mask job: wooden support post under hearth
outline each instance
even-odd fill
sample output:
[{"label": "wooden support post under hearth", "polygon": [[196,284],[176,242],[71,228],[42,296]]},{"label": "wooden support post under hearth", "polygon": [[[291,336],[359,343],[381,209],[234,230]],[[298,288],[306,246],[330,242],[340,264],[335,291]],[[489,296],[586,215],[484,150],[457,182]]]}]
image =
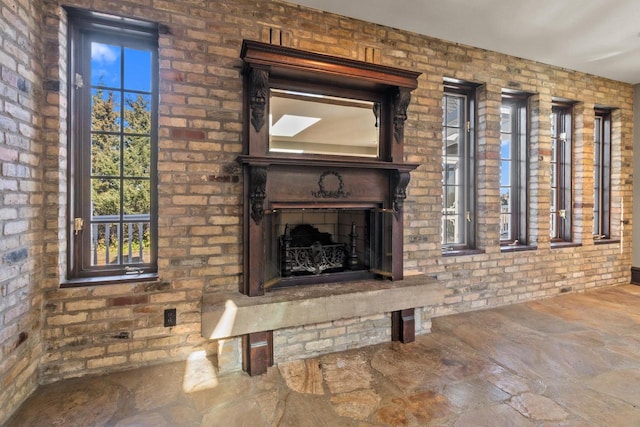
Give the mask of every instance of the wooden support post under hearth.
[{"label": "wooden support post under hearth", "polygon": [[392,312],[391,317],[392,341],[399,341],[403,343],[409,343],[415,341],[415,309],[411,308]]},{"label": "wooden support post under hearth", "polygon": [[266,373],[268,367],[273,366],[273,331],[264,331],[244,335],[242,340],[243,346],[243,370],[252,376],[259,375]]}]

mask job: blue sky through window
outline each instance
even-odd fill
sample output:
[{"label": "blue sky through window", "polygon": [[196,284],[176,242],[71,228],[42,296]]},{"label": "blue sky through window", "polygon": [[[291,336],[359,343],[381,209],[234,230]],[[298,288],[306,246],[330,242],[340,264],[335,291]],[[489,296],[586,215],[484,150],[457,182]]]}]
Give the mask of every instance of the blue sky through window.
[{"label": "blue sky through window", "polygon": [[[116,45],[111,45],[94,42],[91,48],[91,68],[92,72],[91,81],[92,86],[103,85],[112,88],[121,88],[121,83],[123,80],[124,85],[121,89],[147,92],[151,92],[151,52],[133,49]],[[124,68],[124,76],[121,75]]]}]

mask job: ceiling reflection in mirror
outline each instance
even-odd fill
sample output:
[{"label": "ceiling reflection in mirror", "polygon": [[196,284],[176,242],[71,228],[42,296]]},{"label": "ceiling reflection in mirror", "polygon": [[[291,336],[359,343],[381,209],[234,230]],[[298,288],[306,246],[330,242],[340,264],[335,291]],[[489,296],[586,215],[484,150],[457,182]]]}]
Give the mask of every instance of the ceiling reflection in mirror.
[{"label": "ceiling reflection in mirror", "polygon": [[374,102],[276,89],[270,89],[270,104],[269,151],[273,153],[314,154],[369,157],[378,157],[379,133],[378,104]]}]

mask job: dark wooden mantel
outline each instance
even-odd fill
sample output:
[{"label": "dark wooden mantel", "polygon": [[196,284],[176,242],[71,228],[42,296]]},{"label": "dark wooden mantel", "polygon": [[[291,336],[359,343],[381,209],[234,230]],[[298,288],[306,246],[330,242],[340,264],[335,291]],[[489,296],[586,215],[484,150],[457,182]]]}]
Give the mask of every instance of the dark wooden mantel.
[{"label": "dark wooden mantel", "polygon": [[[245,40],[242,47],[244,86],[244,153],[236,159],[244,168],[244,280],[241,292],[250,297],[257,297],[265,294],[265,227],[264,214],[279,206],[309,208],[358,206],[377,209],[392,214],[390,244],[385,253],[391,253],[389,271],[377,272],[371,266],[368,275],[383,274],[386,279],[403,280],[403,206],[411,171],[419,165],[405,163],[403,150],[404,126],[411,97],[411,91],[417,87],[418,72],[280,46]],[[372,102],[379,129],[378,154],[375,158],[367,157],[332,155],[296,155],[269,151],[269,108],[271,88],[362,100]],[[264,372],[273,361],[272,330],[246,334],[243,339],[244,369],[252,374]],[[413,323],[412,310],[394,315],[394,338],[404,341],[413,340]],[[334,186],[327,189],[327,182]]]}]

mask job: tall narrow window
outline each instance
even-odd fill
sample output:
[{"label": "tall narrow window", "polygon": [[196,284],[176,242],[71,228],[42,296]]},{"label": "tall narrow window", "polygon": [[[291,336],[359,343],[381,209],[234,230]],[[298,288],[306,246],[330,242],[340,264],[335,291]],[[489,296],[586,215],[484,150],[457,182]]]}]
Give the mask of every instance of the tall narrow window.
[{"label": "tall narrow window", "polygon": [[156,204],[157,76],[157,26],[149,23],[99,14],[83,12],[74,9],[69,11],[70,49],[70,152],[72,158],[70,188],[72,219],[70,229],[70,278],[128,276],[132,278],[156,271],[157,235]]},{"label": "tall narrow window", "polygon": [[552,107],[551,122],[551,166],[550,174],[551,186],[550,209],[550,237],[552,242],[571,241],[572,197],[572,147],[571,106],[564,104],[559,104]]},{"label": "tall narrow window", "polygon": [[610,209],[611,187],[611,111],[598,109],[595,111],[594,130],[594,214],[593,231],[594,239],[606,239],[610,238]]},{"label": "tall narrow window", "polygon": [[443,177],[442,246],[444,251],[467,249],[473,248],[475,244],[474,219],[474,191],[475,185],[474,162],[474,88],[457,85],[445,85],[445,92],[443,98],[443,138],[442,159]]},{"label": "tall narrow window", "polygon": [[503,96],[501,111],[500,189],[500,240],[502,245],[521,245],[527,243],[527,175],[528,171],[527,104],[526,97],[508,94]]}]

